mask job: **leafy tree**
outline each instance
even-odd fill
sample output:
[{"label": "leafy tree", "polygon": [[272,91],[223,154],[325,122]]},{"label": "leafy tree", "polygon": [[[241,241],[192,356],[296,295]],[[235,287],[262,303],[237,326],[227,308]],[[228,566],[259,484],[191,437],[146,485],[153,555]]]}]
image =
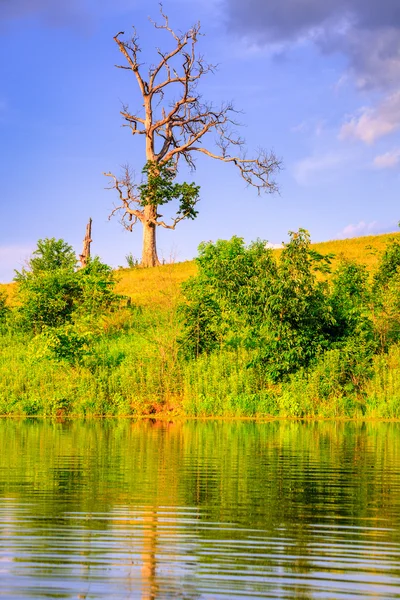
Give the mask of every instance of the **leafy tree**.
[{"label": "leafy tree", "polygon": [[301,230],[297,233],[291,233],[291,240],[282,251],[280,259],[260,240],[246,247],[242,239],[235,237],[228,241],[200,245],[197,262],[200,273],[183,287],[187,302],[181,309],[184,330],[181,343],[186,353],[196,356],[203,352],[210,352],[218,348],[242,346],[255,349],[255,360],[265,368],[271,378],[276,379],[308,363],[320,351],[329,345],[333,323],[332,310],[329,304],[327,285],[317,279],[316,273],[321,270],[325,271],[330,259],[311,251],[308,232]]},{"label": "leafy tree", "polygon": [[9,314],[10,310],[7,304],[7,300],[6,295],[1,289],[0,291],[0,327],[2,324],[3,326],[6,321]]},{"label": "leafy tree", "polygon": [[32,273],[27,274],[23,279],[19,279],[18,295],[19,305],[19,312],[24,328],[31,329],[37,333],[45,327],[57,327],[71,320],[76,303],[80,296],[80,288],[75,273],[63,268],[53,271],[44,271],[36,274]]},{"label": "leafy tree", "polygon": [[400,341],[400,242],[394,238],[387,246],[380,261],[377,271],[374,276],[373,287],[373,311],[376,334],[382,351],[386,351],[389,345]]},{"label": "leafy tree", "polygon": [[369,339],[373,338],[373,326],[370,314],[371,290],[366,267],[351,261],[341,261],[332,278],[331,302],[333,314],[335,322],[335,338],[339,343],[341,339],[351,337],[356,338],[360,335]]},{"label": "leafy tree", "polygon": [[184,333],[181,341],[186,353],[197,356],[203,352],[208,352],[220,347],[242,345],[251,339],[251,332],[263,316],[265,299],[269,291],[270,279],[276,271],[276,265],[271,251],[265,247],[265,242],[257,241],[246,247],[242,238],[234,237],[228,241],[220,240],[215,243],[204,243],[199,246],[199,255],[196,260],[198,267],[198,276],[191,279],[183,285],[183,291],[187,301],[180,309],[184,325]]},{"label": "leafy tree", "polygon": [[79,301],[76,310],[83,314],[88,314],[95,315],[110,309],[118,303],[122,297],[114,293],[114,289],[116,282],[113,269],[109,265],[103,264],[97,255],[96,257],[89,259],[85,267],[81,269],[77,272],[77,279],[80,290]]},{"label": "leafy tree", "polygon": [[38,333],[49,327],[56,328],[71,322],[79,316],[94,315],[111,308],[118,298],[113,292],[115,281],[112,269],[100,261],[98,257],[89,260],[84,268],[76,270],[76,257],[71,247],[65,241],[53,239],[39,240],[37,248],[28,264],[28,268],[16,273],[15,279],[18,283],[19,314],[23,327]]},{"label": "leafy tree", "polygon": [[[170,27],[168,18],[161,10],[162,24],[153,23],[156,29],[164,32],[172,38],[173,48],[165,51],[158,48],[158,63],[149,65],[148,73],[144,74],[140,56],[139,39],[134,28],[132,40],[122,41],[122,31],[113,37],[126,62],[118,68],[131,71],[138,85],[140,102],[144,108],[143,112],[132,113],[127,105],[122,107],[121,114],[132,134],[142,136],[145,143],[145,162],[142,172],[145,181],[139,184],[135,182],[130,170],[126,167],[122,176],[118,177],[111,173],[105,174],[111,178],[111,187],[118,191],[119,203],[111,214],[120,213],[125,227],[131,232],[136,223],[140,222],[143,228],[142,266],[153,266],[159,263],[156,246],[156,228],[161,227],[173,230],[179,222],[185,219],[194,219],[197,214],[195,207],[199,198],[199,187],[192,183],[173,183],[178,174],[179,163],[184,160],[191,170],[195,168],[195,156],[201,154],[235,166],[247,184],[255,187],[258,191],[275,192],[277,187],[271,176],[280,168],[280,162],[272,152],[260,151],[256,157],[250,158],[246,157],[244,140],[234,132],[238,124],[235,120],[236,111],[230,102],[218,107],[204,101],[198,89],[199,80],[216,69],[197,52],[197,44],[201,35],[199,22],[185,33],[177,33]],[[159,208],[173,200],[178,202],[176,217],[168,224],[159,213]],[[212,135],[217,142],[204,145]]]},{"label": "leafy tree", "polygon": [[309,233],[301,228],[298,232],[290,232],[290,242],[284,246],[278,264],[276,276],[272,281],[272,286],[266,302],[264,318],[261,327],[261,341],[259,353],[260,359],[267,369],[272,379],[277,379],[303,366],[307,366],[314,357],[330,345],[334,321],[328,299],[328,291],[327,284],[317,278],[317,272],[328,272],[331,257],[322,255],[311,249]]},{"label": "leafy tree", "polygon": [[[266,247],[265,242],[258,241],[246,247],[241,238],[202,244],[197,259],[198,275],[184,284],[183,289],[186,301],[180,309],[184,331],[180,341],[183,352],[189,357],[231,348],[247,348],[251,353],[251,365],[260,367],[268,378],[276,381],[299,369],[307,367],[328,350],[341,354],[343,358],[342,381],[356,391],[369,372],[377,347],[371,310],[372,292],[365,267],[349,262],[341,262],[331,278],[324,276],[329,273],[332,255],[321,255],[311,248],[308,231],[290,232],[290,240],[278,255]],[[391,344],[400,334],[400,274],[389,268],[391,275],[379,310],[380,318],[386,318],[386,336]],[[385,255],[386,265],[388,256],[395,256],[395,252],[389,249]]]},{"label": "leafy tree", "polygon": [[379,265],[374,277],[374,283],[375,291],[379,291],[379,288],[384,288],[388,283],[400,270],[400,242],[394,238],[387,246],[383,254]]},{"label": "leafy tree", "polygon": [[16,275],[14,279],[17,281],[22,281],[31,276],[35,276],[41,273],[55,271],[61,269],[71,273],[75,270],[77,261],[73,248],[61,239],[57,240],[54,238],[46,238],[44,239],[39,239],[37,243],[37,247],[28,263],[28,269],[24,269],[20,272],[16,271]]}]

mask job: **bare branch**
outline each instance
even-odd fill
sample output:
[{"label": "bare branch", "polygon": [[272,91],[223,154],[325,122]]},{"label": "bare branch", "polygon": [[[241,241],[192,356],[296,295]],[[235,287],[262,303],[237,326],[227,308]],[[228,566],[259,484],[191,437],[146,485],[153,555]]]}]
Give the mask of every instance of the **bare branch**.
[{"label": "bare branch", "polygon": [[[125,127],[129,128],[133,135],[143,135],[145,139],[145,166],[143,173],[147,176],[149,164],[155,169],[156,180],[163,166],[171,164],[176,172],[182,158],[191,169],[195,169],[195,157],[201,154],[225,163],[233,163],[246,183],[256,188],[258,193],[262,191],[269,193],[279,190],[272,175],[281,168],[281,162],[273,153],[260,150],[255,156],[248,158],[245,149],[245,140],[236,132],[240,124],[236,121],[237,113],[231,101],[218,107],[211,103],[204,102],[198,90],[199,83],[203,76],[216,71],[216,65],[208,64],[198,50],[198,44],[201,34],[200,22],[185,32],[177,32],[170,26],[168,17],[160,4],[160,23],[150,20],[156,30],[164,30],[173,46],[166,50],[156,47],[157,64],[149,64],[147,78],[142,76],[142,66],[139,62],[140,47],[135,28],[130,42],[119,39],[123,32],[119,32],[114,38],[127,63],[118,67],[133,72],[139,86],[144,112],[132,113],[126,105],[121,112]],[[195,216],[192,209],[180,208],[171,223],[165,222],[156,208],[171,199],[161,186],[159,193],[167,196],[156,196],[158,205],[149,203],[141,197],[127,168],[125,173],[120,180],[110,173],[112,188],[117,190],[120,201],[111,214],[119,213],[126,228],[130,230],[137,221],[141,221],[144,227],[144,238],[154,236],[146,251],[151,258],[144,260],[144,264],[157,264],[155,244],[155,230],[159,227],[174,229],[181,220]],[[173,98],[172,102],[166,102],[166,98]]]},{"label": "bare branch", "polygon": [[139,87],[141,91],[142,95],[146,93],[147,87],[139,72],[138,55],[141,51],[140,47],[138,43],[138,37],[134,28],[133,29],[133,34],[132,38],[130,42],[125,42],[119,39],[119,36],[124,34],[124,32],[119,32],[113,39],[117,44],[121,52],[125,57],[129,65],[129,67],[134,73],[136,77]]},{"label": "bare branch", "polygon": [[191,150],[200,152],[212,158],[228,163],[233,163],[239,169],[240,174],[247,184],[256,188],[259,195],[262,190],[271,193],[277,192],[278,188],[276,182],[270,179],[271,175],[276,171],[281,169],[282,165],[281,161],[271,152],[269,154],[262,149],[256,159],[247,159],[234,156],[228,156],[218,155],[202,147],[192,147]]},{"label": "bare branch", "polygon": [[136,186],[132,181],[132,176],[127,165],[124,169],[124,176],[119,180],[116,176],[111,173],[104,173],[104,175],[110,178],[114,182],[106,189],[114,189],[118,192],[121,204],[119,206],[115,206],[108,217],[109,221],[115,214],[122,214],[120,221],[123,226],[129,231],[132,231],[134,225],[139,221],[143,221],[144,217],[144,211],[138,208],[134,208],[134,205],[140,206],[140,198],[136,192]]}]

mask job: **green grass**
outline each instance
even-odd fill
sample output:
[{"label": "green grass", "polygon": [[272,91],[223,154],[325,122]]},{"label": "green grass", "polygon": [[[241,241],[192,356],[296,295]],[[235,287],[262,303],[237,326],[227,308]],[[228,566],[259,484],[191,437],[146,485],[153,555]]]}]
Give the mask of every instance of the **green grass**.
[{"label": "green grass", "polygon": [[[262,372],[251,364],[251,355],[245,350],[217,353],[186,362],[180,359],[177,341],[180,328],[175,309],[181,298],[180,284],[196,273],[196,265],[193,261],[166,265],[150,269],[122,269],[117,272],[118,283],[115,291],[130,297],[135,308],[131,311],[124,309],[101,319],[98,324],[99,334],[94,338],[89,354],[80,364],[72,365],[63,361],[37,359],[32,351],[35,343],[29,335],[6,332],[0,336],[0,415],[69,417],[76,416],[143,416],[154,415],[208,417],[372,418],[400,418],[400,348],[393,345],[388,354],[374,357],[370,376],[358,389],[344,389],[334,383],[340,357],[334,352],[327,352],[310,371],[296,373],[283,383],[273,385],[265,381]],[[365,264],[372,274],[388,240],[400,234],[391,234],[320,243],[312,246],[321,253],[336,253],[337,259],[343,257]],[[0,286],[6,291],[11,305],[15,303],[15,284]]]}]

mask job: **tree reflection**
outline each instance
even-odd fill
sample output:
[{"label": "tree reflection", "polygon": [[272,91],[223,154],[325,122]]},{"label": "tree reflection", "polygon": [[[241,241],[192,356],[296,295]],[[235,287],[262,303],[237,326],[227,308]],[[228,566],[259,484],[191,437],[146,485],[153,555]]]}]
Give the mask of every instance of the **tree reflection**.
[{"label": "tree reflection", "polygon": [[[42,421],[4,421],[0,421],[0,552],[10,557],[4,572],[17,589],[28,580],[35,589],[56,588],[64,595],[79,587],[79,593],[94,596],[117,591],[123,597],[140,592],[143,600],[165,597],[197,598],[203,589],[228,593],[230,584],[241,593],[250,588],[261,597],[267,593],[309,598],[318,573],[335,579],[362,573],[361,581],[380,576],[382,582],[400,577],[397,558],[400,544],[400,425],[396,423],[202,422],[165,423],[120,421],[51,423]],[[350,563],[346,557],[347,547],[354,558]],[[390,550],[386,556],[382,550],[386,545]]]}]

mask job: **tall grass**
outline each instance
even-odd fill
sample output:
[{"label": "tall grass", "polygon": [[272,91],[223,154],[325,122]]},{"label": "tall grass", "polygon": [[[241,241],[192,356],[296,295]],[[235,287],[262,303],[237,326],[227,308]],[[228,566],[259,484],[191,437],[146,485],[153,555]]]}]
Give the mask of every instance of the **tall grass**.
[{"label": "tall grass", "polygon": [[85,363],[73,366],[62,361],[34,360],[30,353],[30,342],[25,336],[5,335],[1,337],[0,358],[0,415],[85,416],[134,416],[159,414],[184,415],[191,417],[280,417],[313,418],[400,418],[400,346],[392,346],[388,354],[374,357],[370,375],[358,390],[348,390],[337,384],[335,376],[340,358],[335,352],[327,352],[310,370],[298,372],[281,384],[273,384],[265,382],[261,369],[251,365],[251,353],[244,350],[218,353],[185,362],[179,360],[173,329],[160,319],[159,328],[144,330],[133,327],[128,331],[106,335],[98,339]]},{"label": "tall grass", "polygon": [[[76,363],[38,358],[33,351],[35,342],[30,334],[6,331],[0,336],[0,415],[85,416],[131,416],[161,414],[193,416],[331,418],[400,418],[400,346],[394,345],[387,353],[373,357],[368,376],[355,386],[340,380],[341,355],[335,350],[327,352],[308,369],[299,371],[282,383],[272,384],[266,381],[262,368],[255,366],[251,351],[243,349],[219,352],[186,361],[180,357],[178,343],[180,328],[176,308],[180,300],[180,283],[197,272],[195,263],[186,262],[149,269],[126,269],[119,271],[117,291],[131,298],[134,308],[121,310],[100,320],[88,356]],[[336,252],[365,264],[372,272],[388,239],[400,233],[313,245],[320,252]],[[16,286],[4,286],[12,305]]]}]

